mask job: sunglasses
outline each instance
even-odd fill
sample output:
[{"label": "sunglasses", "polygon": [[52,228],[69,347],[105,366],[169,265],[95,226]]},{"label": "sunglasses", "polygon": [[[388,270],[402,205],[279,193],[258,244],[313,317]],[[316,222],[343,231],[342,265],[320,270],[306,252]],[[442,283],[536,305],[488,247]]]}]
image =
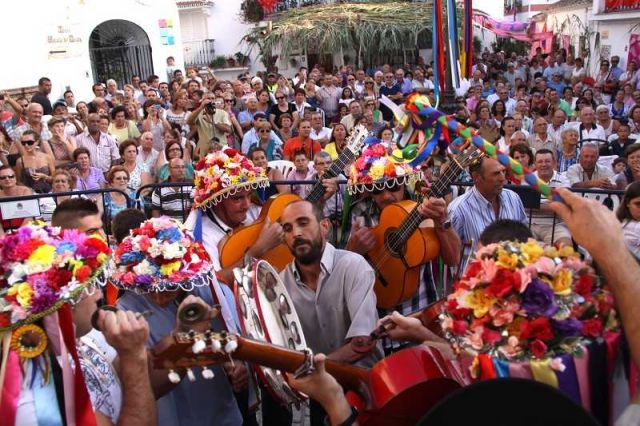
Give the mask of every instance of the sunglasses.
[{"label": "sunglasses", "polygon": [[15,175],[3,175],[5,176],[0,176],[0,180],[5,180],[12,179],[16,177]]},{"label": "sunglasses", "polygon": [[224,102],[227,103],[232,103],[235,102],[231,99],[225,99]]},{"label": "sunglasses", "polygon": [[284,97],[280,96],[279,97],[275,97],[276,100],[281,100],[286,99]]},{"label": "sunglasses", "polygon": [[261,133],[270,133],[271,130],[269,129],[262,129],[257,132]]},{"label": "sunglasses", "polygon": [[23,140],[20,142],[24,145],[30,146],[35,144],[37,142],[34,140]]}]

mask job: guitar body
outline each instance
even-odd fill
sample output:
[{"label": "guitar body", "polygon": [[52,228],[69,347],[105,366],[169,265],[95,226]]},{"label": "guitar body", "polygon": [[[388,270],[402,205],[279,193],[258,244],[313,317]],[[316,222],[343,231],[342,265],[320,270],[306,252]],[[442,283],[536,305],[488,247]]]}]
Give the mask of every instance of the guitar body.
[{"label": "guitar body", "polygon": [[415,201],[406,200],[386,206],[381,213],[378,226],[372,229],[376,241],[373,249],[367,253],[367,258],[376,272],[376,282],[374,288],[376,294],[378,308],[390,309],[412,297],[417,291],[420,281],[420,269],[423,264],[438,256],[440,249],[440,244],[434,229],[430,227],[416,229],[398,251],[394,252],[389,246],[391,241],[396,238],[394,233],[416,205]]},{"label": "guitar body", "polygon": [[[300,200],[301,198],[294,194],[286,193],[275,195],[270,197],[262,208],[258,219],[252,224],[239,227],[221,241],[219,246],[220,260],[222,268],[230,267],[235,264],[243,258],[246,252],[258,239],[268,217],[273,224],[279,220],[284,209],[291,202]],[[293,260],[293,256],[285,244],[280,244],[266,253],[262,258],[279,271],[285,268],[287,264]]]},{"label": "guitar body", "polygon": [[383,359],[371,368],[369,379],[370,400],[366,406],[353,394],[346,395],[351,403],[357,406],[362,414],[358,418],[359,423],[367,426],[390,425],[398,426],[403,425],[415,425],[424,415],[447,395],[465,385],[468,380],[458,367],[457,363],[447,360],[436,350],[424,345],[420,345],[397,352]]}]

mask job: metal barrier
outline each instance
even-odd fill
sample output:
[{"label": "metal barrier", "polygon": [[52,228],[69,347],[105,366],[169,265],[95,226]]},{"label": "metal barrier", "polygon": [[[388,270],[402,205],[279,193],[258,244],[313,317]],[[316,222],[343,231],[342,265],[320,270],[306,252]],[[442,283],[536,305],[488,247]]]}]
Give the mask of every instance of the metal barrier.
[{"label": "metal barrier", "polygon": [[[124,196],[127,204],[127,208],[133,208],[136,204],[136,200],[132,200],[125,192],[117,189],[108,188],[106,189],[101,189],[77,191],[61,192],[56,193],[32,194],[23,196],[9,197],[4,197],[0,198],[0,205],[15,202],[37,200],[52,199],[55,205],[59,205],[57,197],[67,196],[78,197],[84,197],[95,200],[96,197],[91,197],[91,195],[100,196],[103,208],[102,213],[103,226],[106,233],[110,236],[110,226],[111,220],[114,216],[108,208],[106,208],[105,195],[109,193],[118,193]],[[43,204],[39,203],[40,213],[40,218],[43,218],[42,205]],[[5,228],[5,231],[10,230]]]}]

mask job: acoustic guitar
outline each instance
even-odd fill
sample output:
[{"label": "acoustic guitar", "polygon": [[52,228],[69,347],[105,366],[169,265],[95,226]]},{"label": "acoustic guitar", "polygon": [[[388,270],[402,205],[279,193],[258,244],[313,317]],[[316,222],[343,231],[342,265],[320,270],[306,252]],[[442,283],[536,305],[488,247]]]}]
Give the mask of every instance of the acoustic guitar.
[{"label": "acoustic guitar", "polygon": [[[220,261],[222,267],[226,268],[234,265],[243,258],[247,250],[258,240],[267,218],[273,223],[278,222],[285,207],[292,202],[301,199],[298,195],[288,193],[271,196],[262,208],[258,219],[252,224],[239,227],[221,241],[219,245]],[[338,159],[334,161],[329,169],[324,172],[323,178],[333,178],[339,176],[347,165],[353,161],[359,153],[369,133],[366,127],[360,125],[355,127]],[[294,259],[287,246],[283,243],[268,251],[262,258],[268,262],[280,272]],[[319,179],[314,185],[312,189],[305,199],[313,203],[319,203],[326,191],[322,183]]]},{"label": "acoustic guitar", "polygon": [[[370,369],[366,369],[330,360],[326,360],[326,368],[347,391],[348,401],[359,408],[359,423],[365,425],[414,425],[438,402],[452,392],[469,383],[469,378],[462,371],[457,363],[447,360],[435,349],[421,345],[400,351],[380,361]],[[155,368],[173,370],[187,367],[187,376],[193,381],[198,380],[190,367],[198,366],[203,367],[220,364],[235,359],[269,367],[288,373],[304,371],[309,372],[312,365],[312,356],[310,352],[297,351],[235,335],[210,331],[199,333],[191,331],[175,333],[162,339],[152,350],[152,361]],[[193,349],[196,342],[201,342],[196,354]]]},{"label": "acoustic guitar", "polygon": [[[422,265],[438,256],[440,249],[440,245],[434,227],[420,226],[424,220],[418,210],[419,203],[411,200],[404,200],[385,207],[381,213],[378,225],[371,230],[375,238],[375,245],[365,256],[376,272],[376,281],[374,286],[378,308],[391,309],[412,297],[417,291],[420,281],[420,270]],[[431,186],[423,197],[442,197],[452,182],[456,180],[463,170],[477,158],[483,154],[472,146],[456,156],[442,175]]]}]

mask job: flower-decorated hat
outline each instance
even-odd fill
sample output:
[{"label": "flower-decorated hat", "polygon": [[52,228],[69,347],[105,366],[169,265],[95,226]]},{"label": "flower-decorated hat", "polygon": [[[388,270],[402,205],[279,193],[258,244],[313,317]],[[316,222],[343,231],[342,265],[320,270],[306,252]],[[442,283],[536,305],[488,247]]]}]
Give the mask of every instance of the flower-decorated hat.
[{"label": "flower-decorated hat", "polygon": [[144,293],[182,289],[189,291],[196,287],[210,284],[208,280],[213,267],[209,256],[204,247],[201,243],[194,241],[182,224],[171,218],[165,216],[145,221],[120,243],[114,252],[115,269],[111,278],[112,283],[119,288]]},{"label": "flower-decorated hat", "polygon": [[348,189],[351,194],[394,187],[395,185],[410,184],[422,178],[422,173],[415,168],[409,165],[408,161],[395,155],[390,155],[388,147],[382,143],[376,143],[365,147],[362,153],[351,166],[348,183]]},{"label": "flower-decorated hat", "polygon": [[266,172],[263,168],[257,167],[245,156],[230,148],[211,153],[196,163],[195,172],[194,206],[198,208],[204,208],[215,205],[225,198],[241,190],[261,188],[268,186],[268,178]]},{"label": "flower-decorated hat", "polygon": [[589,340],[602,337],[605,331],[613,330],[619,327],[611,293],[602,287],[592,268],[580,259],[572,247],[544,247],[531,238],[527,243],[513,242],[503,242],[486,246],[478,251],[461,278],[454,285],[454,291],[447,299],[446,308],[441,318],[445,335],[455,347],[477,354],[484,354],[506,361],[516,361],[557,357],[564,354],[578,353]]},{"label": "flower-decorated hat", "polygon": [[111,254],[110,249],[102,237],[95,235],[88,235],[75,230],[64,230],[39,224],[29,224],[0,237],[0,332],[34,322],[56,311],[65,303],[75,301],[86,288],[104,281],[102,272]]}]

